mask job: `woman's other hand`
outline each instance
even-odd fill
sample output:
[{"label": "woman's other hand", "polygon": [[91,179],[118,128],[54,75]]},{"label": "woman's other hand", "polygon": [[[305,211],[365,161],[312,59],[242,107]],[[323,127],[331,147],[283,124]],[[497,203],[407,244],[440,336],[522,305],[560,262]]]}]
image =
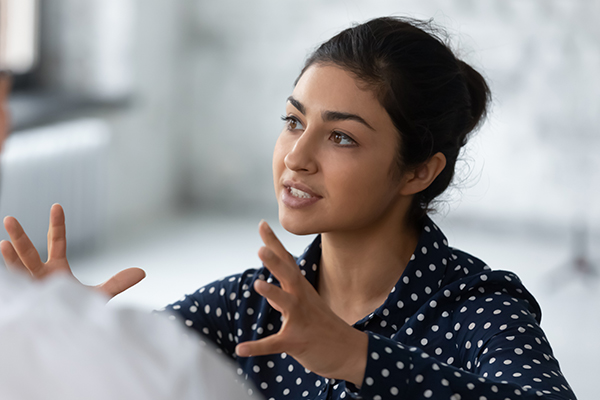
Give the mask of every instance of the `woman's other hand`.
[{"label": "woman's other hand", "polygon": [[[51,206],[48,236],[48,260],[44,263],[40,258],[39,254],[19,223],[15,218],[9,216],[4,219],[4,226],[10,237],[11,241],[0,241],[0,250],[7,266],[16,269],[27,271],[34,279],[42,279],[51,274],[62,272],[73,276],[72,272],[66,257],[66,237],[65,218],[63,209],[58,203]],[[145,272],[138,268],[129,268],[118,273],[103,283],[93,287],[111,298],[141,281],[145,276]]]},{"label": "woman's other hand", "polygon": [[258,228],[265,246],[261,247],[258,254],[264,264],[280,283],[281,287],[274,285],[262,280],[257,280],[254,285],[255,290],[267,299],[271,306],[283,314],[283,323],[279,332],[262,339],[241,343],[236,348],[236,353],[241,357],[256,356],[286,352],[308,369],[322,376],[349,381],[358,386],[362,383],[367,359],[368,338],[365,333],[353,328],[335,314],[322,299],[314,288],[301,273],[293,258],[285,249],[266,222],[262,221]]}]

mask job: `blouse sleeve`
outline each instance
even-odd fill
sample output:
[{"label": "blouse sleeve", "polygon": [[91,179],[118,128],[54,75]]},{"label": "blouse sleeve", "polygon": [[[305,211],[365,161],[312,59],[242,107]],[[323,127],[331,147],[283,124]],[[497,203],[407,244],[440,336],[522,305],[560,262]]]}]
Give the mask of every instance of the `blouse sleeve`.
[{"label": "blouse sleeve", "polygon": [[[467,298],[456,309],[452,317],[451,329],[447,332],[438,331],[457,349],[458,360],[442,362],[435,353],[429,354],[421,349],[369,332],[368,359],[364,378],[360,390],[354,394],[364,399],[388,399],[407,398],[414,399],[443,398],[455,400],[464,399],[552,399],[559,400],[576,399],[574,394],[560,371],[558,363],[526,300],[513,297],[505,293],[496,292],[492,302],[489,297]],[[470,317],[460,311],[467,309],[474,311]]]},{"label": "blouse sleeve", "polygon": [[239,340],[236,330],[235,323],[240,317],[238,311],[240,303],[249,293],[248,288],[250,281],[249,277],[254,276],[255,270],[249,270],[243,273],[226,277],[202,287],[192,294],[186,295],[181,299],[165,308],[165,312],[172,314],[172,318],[180,318],[186,326],[195,330],[215,344],[219,351],[235,358],[235,347]]}]

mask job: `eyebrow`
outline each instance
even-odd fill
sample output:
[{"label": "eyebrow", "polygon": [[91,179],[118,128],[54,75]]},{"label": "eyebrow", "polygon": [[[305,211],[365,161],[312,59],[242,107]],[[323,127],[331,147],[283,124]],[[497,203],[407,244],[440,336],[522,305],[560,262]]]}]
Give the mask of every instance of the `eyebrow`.
[{"label": "eyebrow", "polygon": [[[375,129],[362,118],[358,115],[350,113],[335,111],[323,111],[322,116],[323,120],[328,121],[339,121],[350,120],[355,121],[361,123],[370,129],[374,131]],[[303,104],[292,96],[289,96],[287,100],[289,102],[297,109],[304,115],[306,110]]]},{"label": "eyebrow", "polygon": [[289,102],[297,109],[303,114],[305,114],[305,109],[304,105],[292,96],[289,96],[287,99],[288,103]]}]

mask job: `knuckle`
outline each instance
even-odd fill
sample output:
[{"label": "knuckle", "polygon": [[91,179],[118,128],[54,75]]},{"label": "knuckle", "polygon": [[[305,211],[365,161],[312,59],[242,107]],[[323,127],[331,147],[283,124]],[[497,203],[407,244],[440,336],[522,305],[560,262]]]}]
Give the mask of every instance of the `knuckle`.
[{"label": "knuckle", "polygon": [[28,258],[34,256],[36,252],[37,251],[33,248],[29,247],[23,251],[23,255]]},{"label": "knuckle", "polygon": [[24,231],[20,230],[15,230],[12,235],[14,236],[14,242],[19,242],[23,240],[26,235]]},{"label": "knuckle", "polygon": [[288,279],[290,283],[293,287],[297,287],[302,284],[302,279],[300,278],[303,278],[301,274],[297,271],[293,271],[293,272],[289,274],[289,279]]}]

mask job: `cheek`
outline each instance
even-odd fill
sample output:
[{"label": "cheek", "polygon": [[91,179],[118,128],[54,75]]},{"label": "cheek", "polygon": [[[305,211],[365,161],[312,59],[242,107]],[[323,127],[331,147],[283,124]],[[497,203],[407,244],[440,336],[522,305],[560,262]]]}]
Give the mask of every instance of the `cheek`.
[{"label": "cheek", "polygon": [[371,157],[367,158],[357,157],[349,157],[343,161],[332,159],[323,168],[329,167],[324,175],[330,178],[327,185],[328,190],[336,193],[335,199],[339,202],[344,204],[343,209],[365,209],[378,208],[378,205],[385,205],[394,195],[394,181],[390,174],[390,163],[387,161],[388,157]]},{"label": "cheek", "polygon": [[364,157],[353,155],[349,155],[342,160],[331,156],[327,162],[330,173],[324,175],[336,178],[331,181],[338,181],[340,185],[350,186],[357,190],[364,188],[371,188],[378,187],[390,180],[389,168],[389,164],[386,160],[387,157],[383,156]]},{"label": "cheek", "polygon": [[287,153],[284,143],[281,136],[280,136],[277,141],[274,148],[272,165],[274,182],[276,184],[281,176],[285,167],[284,159]]}]

